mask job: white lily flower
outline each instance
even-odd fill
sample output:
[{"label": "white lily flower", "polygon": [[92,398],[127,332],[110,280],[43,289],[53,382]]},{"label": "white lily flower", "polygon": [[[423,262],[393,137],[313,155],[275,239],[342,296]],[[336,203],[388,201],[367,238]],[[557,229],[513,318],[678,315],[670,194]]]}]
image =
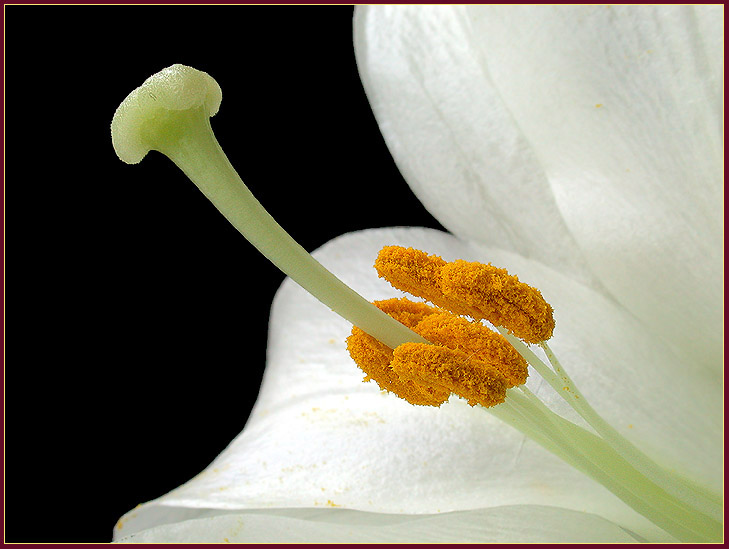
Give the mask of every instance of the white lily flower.
[{"label": "white lily flower", "polygon": [[[371,267],[383,245],[415,247],[450,260],[459,258],[502,266],[539,290],[554,308],[557,327],[549,345],[603,418],[657,463],[718,493],[722,482],[722,208],[722,11],[704,7],[468,7],[378,6],[359,9],[355,19],[355,44],[362,80],[384,136],[403,175],[425,205],[452,234],[417,228],[379,229],[343,235],[313,253],[326,268],[370,301],[399,295]],[[352,326],[288,279],[273,300],[267,367],[259,397],[245,429],[205,471],[176,490],[127,514],[118,524],[114,539],[125,541],[381,542],[386,541],[468,542],[675,541],[673,537],[616,494],[489,413],[454,396],[440,408],[414,406],[365,382],[344,346]],[[535,373],[526,386],[556,413],[582,426],[587,423]]]}]

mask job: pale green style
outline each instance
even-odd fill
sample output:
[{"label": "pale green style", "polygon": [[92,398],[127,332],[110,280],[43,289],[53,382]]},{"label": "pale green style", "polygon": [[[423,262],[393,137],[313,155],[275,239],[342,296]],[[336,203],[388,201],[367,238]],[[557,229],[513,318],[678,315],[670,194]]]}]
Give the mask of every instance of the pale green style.
[{"label": "pale green style", "polygon": [[[328,307],[286,282],[274,302],[267,374],[258,401],[245,430],[204,473],[169,494],[127,514],[120,522],[117,536],[127,541],[712,541],[721,540],[721,394],[717,387],[716,289],[717,263],[709,252],[720,241],[717,202],[715,101],[717,32],[710,13],[698,8],[481,8],[421,7],[362,8],[355,21],[355,43],[363,82],[386,141],[407,180],[426,205],[455,236],[422,229],[364,231],[336,239],[310,257],[268,216],[238,177],[215,140],[208,120],[219,108],[221,91],[208,74],[176,65],[152,77],[126,99],[111,123],[114,145],[122,161],[137,162],[152,148],[169,156],[254,245]],[[349,287],[372,300],[397,294],[366,270],[382,244],[410,245],[452,259],[478,260],[504,266],[540,290],[556,310],[557,329],[549,347],[512,342],[535,369],[526,387],[510,390],[506,402],[487,411],[471,408],[455,397],[439,409],[413,407],[366,384],[342,347],[350,324],[332,314],[329,307],[392,346],[417,337],[382,315]],[[681,159],[674,136],[656,131],[669,113],[691,154]],[[684,78],[676,90],[661,89],[679,70]],[[639,102],[648,91],[663,110]],[[679,192],[687,179],[694,182],[690,199]],[[644,240],[651,228],[669,236]]]},{"label": "pale green style", "polygon": [[139,163],[150,150],[160,151],[175,162],[229,221],[258,249],[283,271],[327,305],[355,324],[363,327],[382,341],[393,347],[405,342],[426,342],[421,337],[380,311],[328,272],[284,231],[253,196],[230,164],[213,134],[208,119],[217,113],[223,95],[216,81],[205,73],[179,64],[163,70],[150,77],[124,100],[115,113],[111,126],[113,145],[120,159],[128,163]]}]

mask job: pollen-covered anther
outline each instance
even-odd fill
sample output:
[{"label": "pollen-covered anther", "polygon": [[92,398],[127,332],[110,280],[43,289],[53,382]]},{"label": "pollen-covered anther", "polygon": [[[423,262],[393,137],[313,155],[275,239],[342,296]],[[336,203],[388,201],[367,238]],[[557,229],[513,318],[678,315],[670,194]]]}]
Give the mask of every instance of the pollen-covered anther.
[{"label": "pollen-covered anther", "polygon": [[[348,353],[365,374],[364,382],[374,380],[382,390],[388,391],[393,393],[414,405],[439,406],[449,399],[451,391],[435,383],[425,384],[416,381],[403,379],[394,372],[390,365],[393,358],[393,350],[357,327],[353,327],[352,333],[346,340]],[[403,324],[412,329],[427,316],[436,312],[434,308],[422,303],[413,302],[406,299],[390,299],[373,303],[379,308]]]},{"label": "pollen-covered anther", "polygon": [[356,363],[366,374],[364,381],[375,380],[382,390],[391,392],[413,404],[439,406],[453,393],[467,399],[470,405],[492,406],[504,401],[507,388],[523,384],[527,377],[527,364],[506,339],[478,322],[472,322],[441,309],[401,298],[373,302],[377,307],[427,339],[431,344],[406,343],[393,350],[358,328],[353,326],[352,334],[347,340],[347,349]]},{"label": "pollen-covered anther", "polygon": [[378,274],[398,289],[423,298],[456,314],[469,316],[477,320],[485,319],[497,326],[503,327],[516,336],[529,343],[536,343],[550,339],[554,329],[553,310],[537,289],[519,281],[518,277],[511,275],[505,270],[486,264],[458,260],[450,263],[437,256],[414,249],[395,246],[387,246],[381,250],[375,264]]},{"label": "pollen-covered anther", "polygon": [[433,406],[438,407],[449,399],[451,391],[433,383],[429,384],[420,383],[416,381],[402,378],[394,372],[390,365],[393,359],[393,350],[358,328],[354,327],[351,335],[346,340],[348,353],[366,375],[363,381],[374,380],[381,389],[392,393],[414,405]]},{"label": "pollen-covered anther", "polygon": [[475,262],[459,260],[446,264],[441,270],[441,288],[446,296],[480,312],[475,318],[484,318],[495,325],[502,326],[521,339],[530,343],[537,343],[551,338],[554,328],[553,309],[544,299],[539,290],[519,281],[518,277],[509,274],[507,270]]},{"label": "pollen-covered anther", "polygon": [[508,387],[521,385],[526,382],[528,375],[528,363],[504,337],[488,328],[479,322],[471,321],[446,312],[442,312],[429,315],[419,322],[415,330],[419,334],[432,343],[463,352],[472,358],[489,365],[499,371],[506,380]]},{"label": "pollen-covered anther", "polygon": [[386,246],[381,249],[375,262],[374,266],[380,277],[386,280],[397,289],[425,299],[438,306],[458,314],[463,314],[471,316],[478,311],[467,308],[457,301],[449,299],[445,296],[441,286],[441,270],[448,263],[438,256],[430,255],[417,249],[398,246]]},{"label": "pollen-covered anther", "polygon": [[394,351],[391,366],[393,371],[402,379],[425,384],[437,383],[454,393],[466,399],[471,406],[478,404],[485,407],[497,405],[505,400],[508,384],[501,373],[495,368],[470,356],[462,351],[441,346],[416,343],[407,343],[397,347]]},{"label": "pollen-covered anther", "polygon": [[391,299],[375,301],[374,305],[409,328],[415,330],[419,323],[429,316],[438,313],[439,310],[424,303],[420,302],[414,302],[406,298],[391,298]]}]

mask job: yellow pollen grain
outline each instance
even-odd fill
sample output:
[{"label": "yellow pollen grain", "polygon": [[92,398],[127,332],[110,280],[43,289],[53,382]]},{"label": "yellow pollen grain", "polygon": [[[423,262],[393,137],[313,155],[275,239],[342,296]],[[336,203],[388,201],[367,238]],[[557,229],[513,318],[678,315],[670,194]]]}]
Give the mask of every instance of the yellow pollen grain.
[{"label": "yellow pollen grain", "polygon": [[469,316],[477,320],[485,319],[497,326],[503,327],[516,336],[529,343],[536,343],[550,339],[554,329],[553,310],[537,289],[519,281],[518,277],[511,275],[505,270],[490,265],[460,260],[448,262],[439,257],[411,248],[388,246],[381,250],[374,265],[380,277],[384,278],[396,288],[425,299],[456,314]]},{"label": "yellow pollen grain", "polygon": [[500,372],[487,364],[471,357],[462,351],[441,346],[416,343],[407,343],[397,347],[393,354],[392,369],[402,378],[424,383],[439,383],[451,391],[467,399],[471,406],[478,404],[488,408],[504,401],[506,396],[507,384]]}]

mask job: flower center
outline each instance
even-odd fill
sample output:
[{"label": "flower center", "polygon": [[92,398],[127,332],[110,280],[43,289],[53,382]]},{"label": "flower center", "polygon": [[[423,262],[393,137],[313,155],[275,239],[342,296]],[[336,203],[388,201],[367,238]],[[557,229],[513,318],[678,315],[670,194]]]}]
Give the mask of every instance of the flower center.
[{"label": "flower center", "polygon": [[[392,350],[355,326],[346,343],[351,357],[366,374],[365,381],[372,379],[383,389],[391,392],[413,404],[439,406],[453,393],[466,399],[470,405],[479,404],[487,408],[505,401],[507,389],[525,384],[528,374],[527,362],[504,337],[478,322],[484,318],[529,341],[541,341],[552,334],[554,323],[551,306],[545,302],[539,291],[521,282],[505,270],[482,264],[463,261],[447,262],[441,258],[412,248],[388,246],[380,251],[374,266],[378,273],[396,288],[424,298],[440,307],[436,308],[406,299],[393,299],[373,303],[380,309],[428,340],[430,344],[404,342]],[[475,320],[470,321],[460,315],[467,315]]]},{"label": "flower center", "polygon": [[[446,262],[442,258],[411,248],[388,246],[381,250],[374,265],[379,275],[396,288],[427,300],[437,307],[403,298],[373,302],[376,307],[425,339],[427,343],[404,341],[393,349],[354,325],[346,348],[354,361],[365,373],[364,381],[374,380],[381,388],[413,404],[440,407],[453,393],[465,399],[472,406],[479,405],[602,484],[634,509],[681,540],[711,540],[720,535],[720,498],[687,480],[664,469],[641,452],[601,418],[587,402],[546,343],[554,331],[553,310],[538,290],[523,283],[503,269],[479,263],[462,261]],[[566,420],[551,410],[525,386],[529,364],[596,430],[594,434]],[[546,355],[549,366],[529,348],[528,343],[538,343]],[[492,331],[480,321],[486,319],[502,333]]]},{"label": "flower center", "polygon": [[415,405],[440,406],[453,393],[468,400],[469,404],[489,407],[505,401],[507,389],[524,383],[528,375],[528,364],[504,337],[476,321],[471,321],[450,312],[403,298],[373,302],[377,307],[428,340],[431,344],[405,343],[392,350],[359,328],[353,326],[352,335],[347,338],[347,348],[354,361],[366,374],[365,381],[375,380],[381,389],[391,392]]}]

